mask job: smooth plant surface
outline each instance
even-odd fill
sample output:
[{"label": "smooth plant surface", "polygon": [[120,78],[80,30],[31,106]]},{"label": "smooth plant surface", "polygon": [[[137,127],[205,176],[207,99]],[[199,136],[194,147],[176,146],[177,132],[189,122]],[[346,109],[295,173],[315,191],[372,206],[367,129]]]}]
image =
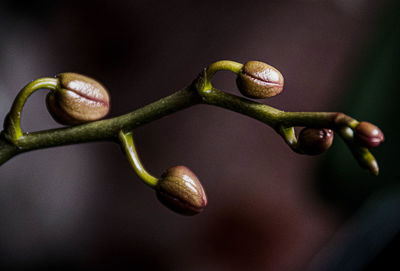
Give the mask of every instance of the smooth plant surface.
[{"label": "smooth plant surface", "polygon": [[[343,139],[360,166],[376,176],[379,172],[378,163],[368,149],[379,146],[384,140],[383,132],[372,123],[357,120],[340,112],[287,112],[241,97],[226,93],[213,87],[210,80],[217,71],[226,70],[233,72],[237,75],[236,83],[242,95],[254,99],[268,98],[277,95],[283,90],[284,80],[282,74],[275,68],[262,62],[252,61],[243,64],[227,60],[215,62],[200,72],[190,85],[166,97],[121,116],[100,120],[108,113],[110,105],[110,97],[105,87],[93,79],[76,73],[62,73],[53,78],[40,78],[29,83],[20,91],[4,121],[4,129],[0,134],[0,165],[17,155],[28,151],[52,147],[100,140],[114,142],[121,146],[132,167],[141,180],[156,191],[157,198],[170,209],[184,215],[193,215],[201,212],[207,204],[206,194],[197,176],[185,166],[175,166],[170,168],[159,178],[152,176],[141,163],[135,148],[132,131],[142,125],[191,106],[199,104],[213,105],[243,114],[267,124],[279,134],[293,151],[300,154],[315,155],[320,154],[329,149],[333,142],[334,132]],[[30,95],[38,89],[50,89],[46,99],[48,111],[55,120],[67,127],[28,133],[24,133],[21,129],[20,123],[23,106]],[[294,129],[297,125],[304,128],[297,136]]]}]

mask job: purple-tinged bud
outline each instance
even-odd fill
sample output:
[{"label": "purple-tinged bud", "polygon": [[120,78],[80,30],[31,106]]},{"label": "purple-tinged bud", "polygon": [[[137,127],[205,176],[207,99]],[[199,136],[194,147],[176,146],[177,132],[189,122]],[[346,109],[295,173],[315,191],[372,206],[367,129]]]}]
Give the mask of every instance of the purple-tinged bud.
[{"label": "purple-tinged bud", "polygon": [[258,99],[267,98],[277,95],[282,91],[284,83],[284,79],[282,75],[278,70],[271,66],[265,63],[256,61],[250,61],[245,63],[243,67],[239,73],[236,81],[238,88],[243,95],[247,97],[254,98]]},{"label": "purple-tinged bud", "polygon": [[87,122],[98,120],[104,117],[109,112],[110,106],[110,100],[109,95],[105,87],[95,80],[86,76],[74,73],[62,73],[56,76],[59,80],[59,89],[49,92],[46,98],[46,103],[48,110],[54,119],[58,122],[65,125],[75,125]]},{"label": "purple-tinged bud", "polygon": [[354,138],[356,143],[364,147],[371,148],[372,148],[376,147],[380,145],[380,143],[384,141],[384,135],[382,131],[376,126],[368,122],[360,122],[356,127],[354,130]]},{"label": "purple-tinged bud", "polygon": [[317,155],[322,153],[326,151],[332,145],[334,134],[331,129],[311,128],[305,128],[299,133],[298,141],[299,151],[305,154],[312,155]]},{"label": "purple-tinged bud", "polygon": [[176,166],[170,168],[164,172],[156,187],[156,194],[161,203],[162,203],[171,210],[184,215],[194,215],[203,211],[207,204],[207,198],[204,190],[200,182],[195,174],[191,170],[184,166]]}]

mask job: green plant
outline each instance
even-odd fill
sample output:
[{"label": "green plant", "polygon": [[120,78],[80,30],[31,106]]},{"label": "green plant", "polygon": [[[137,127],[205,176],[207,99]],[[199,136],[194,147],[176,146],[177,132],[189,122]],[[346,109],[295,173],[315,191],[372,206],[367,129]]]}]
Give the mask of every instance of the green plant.
[{"label": "green plant", "polygon": [[[158,198],[171,209],[187,216],[201,212],[208,202],[203,189],[195,174],[184,166],[173,167],[167,170],[160,179],[153,176],[144,169],[136,152],[131,132],[139,126],[175,112],[197,104],[213,105],[241,113],[269,125],[280,135],[293,151],[302,154],[320,154],[331,146],[334,131],[343,139],[360,165],[376,176],[379,171],[377,163],[368,148],[377,147],[384,139],[383,134],[375,125],[365,122],[359,122],[351,117],[339,112],[287,112],[221,91],[212,86],[211,79],[216,72],[223,70],[233,71],[237,76],[237,85],[243,95],[253,98],[266,98],[279,94],[283,88],[283,77],[278,70],[262,62],[252,61],[242,64],[231,61],[224,60],[213,63],[202,71],[189,86],[157,101],[124,115],[109,119],[99,120],[109,111],[109,97],[104,87],[93,79],[73,73],[65,73],[52,78],[43,78],[35,80],[28,84],[19,92],[4,122],[4,129],[0,134],[0,166],[17,154],[38,149],[99,140],[116,142],[122,146],[134,170],[145,183],[156,190]],[[56,120],[68,127],[23,134],[20,125],[22,109],[28,97],[37,89],[50,89],[46,100],[49,111]],[[295,125],[305,127],[297,137],[294,129]]]}]

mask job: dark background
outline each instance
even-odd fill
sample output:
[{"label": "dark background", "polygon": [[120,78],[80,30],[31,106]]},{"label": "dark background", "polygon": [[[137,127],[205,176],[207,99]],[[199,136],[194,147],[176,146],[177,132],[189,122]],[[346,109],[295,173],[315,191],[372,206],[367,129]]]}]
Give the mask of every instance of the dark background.
[{"label": "dark background", "polygon": [[[111,117],[126,113],[172,93],[189,84],[204,67],[217,60],[228,59],[240,62],[255,60],[267,62],[280,70],[286,79],[282,95],[263,102],[288,111],[343,111],[358,119],[374,122],[384,130],[387,142],[374,152],[382,166],[382,177],[372,178],[358,166],[338,137],[329,153],[316,157],[306,157],[293,153],[273,130],[256,121],[232,112],[205,105],[192,107],[141,127],[133,132],[137,147],[146,169],[158,176],[170,166],[182,164],[191,168],[199,177],[206,189],[210,204],[203,213],[195,217],[182,217],[164,208],[157,200],[153,191],[140,182],[117,145],[108,142],[60,147],[23,154],[4,164],[0,170],[0,265],[7,269],[72,270],[82,268],[142,270],[327,270],[326,266],[343,270],[379,269],[381,262],[396,246],[398,198],[396,193],[396,144],[391,135],[396,135],[397,73],[399,16],[396,1],[349,0],[247,1],[4,1],[0,2],[0,118],[4,119],[17,92],[31,80],[67,71],[79,72],[96,78],[109,88],[112,101]],[[22,125],[25,132],[57,127],[47,112],[44,103],[46,92],[40,91],[31,97],[24,110]],[[232,73],[220,73],[214,80],[216,87],[237,94]],[[364,206],[372,199],[388,199],[381,189],[395,193],[386,207],[372,203],[375,213]],[[354,267],[344,268],[354,254],[357,259]],[[388,232],[384,225],[395,225],[386,236],[376,230]],[[371,218],[369,214],[385,214],[389,216]],[[356,253],[361,248],[368,248],[366,253]],[[372,242],[359,244],[372,236]],[[365,236],[359,229],[365,226]]]}]

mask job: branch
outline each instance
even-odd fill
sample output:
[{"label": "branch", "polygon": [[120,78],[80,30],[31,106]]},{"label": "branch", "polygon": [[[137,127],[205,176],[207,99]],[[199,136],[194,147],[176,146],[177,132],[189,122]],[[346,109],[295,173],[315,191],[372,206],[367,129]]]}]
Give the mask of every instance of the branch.
[{"label": "branch", "polygon": [[18,146],[22,152],[27,151],[51,147],[96,141],[113,141],[117,140],[119,131],[130,131],[140,126],[196,104],[200,101],[198,95],[190,87],[176,92],[171,95],[143,107],[124,115],[118,117],[91,122],[81,125],[30,133],[26,134],[18,140]]},{"label": "branch", "polygon": [[[363,167],[369,169],[372,173],[377,174],[377,164],[373,157],[365,146],[355,144],[354,130],[360,122],[342,113],[332,112],[287,112],[218,90],[211,85],[211,78],[218,70],[230,70],[238,74],[239,81],[241,72],[246,72],[247,63],[243,66],[242,64],[230,61],[219,61],[211,65],[196,78],[191,85],[164,98],[122,116],[68,127],[29,133],[18,132],[19,118],[17,121],[8,115],[5,121],[5,130],[1,133],[0,142],[0,165],[4,163],[16,155],[23,152],[51,147],[95,141],[118,141],[118,132],[129,132],[140,126],[175,112],[197,104],[206,104],[220,107],[243,114],[267,124],[277,131],[294,151],[301,153],[306,153],[301,147],[292,127],[297,126],[332,129],[338,133],[349,146],[354,156]],[[267,89],[268,97],[281,91],[282,86],[276,87],[276,83],[269,81],[258,74],[255,80],[248,68],[242,83],[238,82],[238,86],[252,88],[258,84]],[[15,104],[19,105],[19,111],[12,106],[11,113],[19,117],[25,101],[17,100],[21,96],[25,99],[34,91],[29,91],[29,95],[21,95],[17,96]],[[51,79],[51,84],[52,91],[56,91],[60,84]],[[254,97],[261,90],[257,89],[255,95],[254,92],[249,96]],[[241,90],[242,94],[246,95],[245,90]],[[14,137],[20,133],[22,136]]]}]

